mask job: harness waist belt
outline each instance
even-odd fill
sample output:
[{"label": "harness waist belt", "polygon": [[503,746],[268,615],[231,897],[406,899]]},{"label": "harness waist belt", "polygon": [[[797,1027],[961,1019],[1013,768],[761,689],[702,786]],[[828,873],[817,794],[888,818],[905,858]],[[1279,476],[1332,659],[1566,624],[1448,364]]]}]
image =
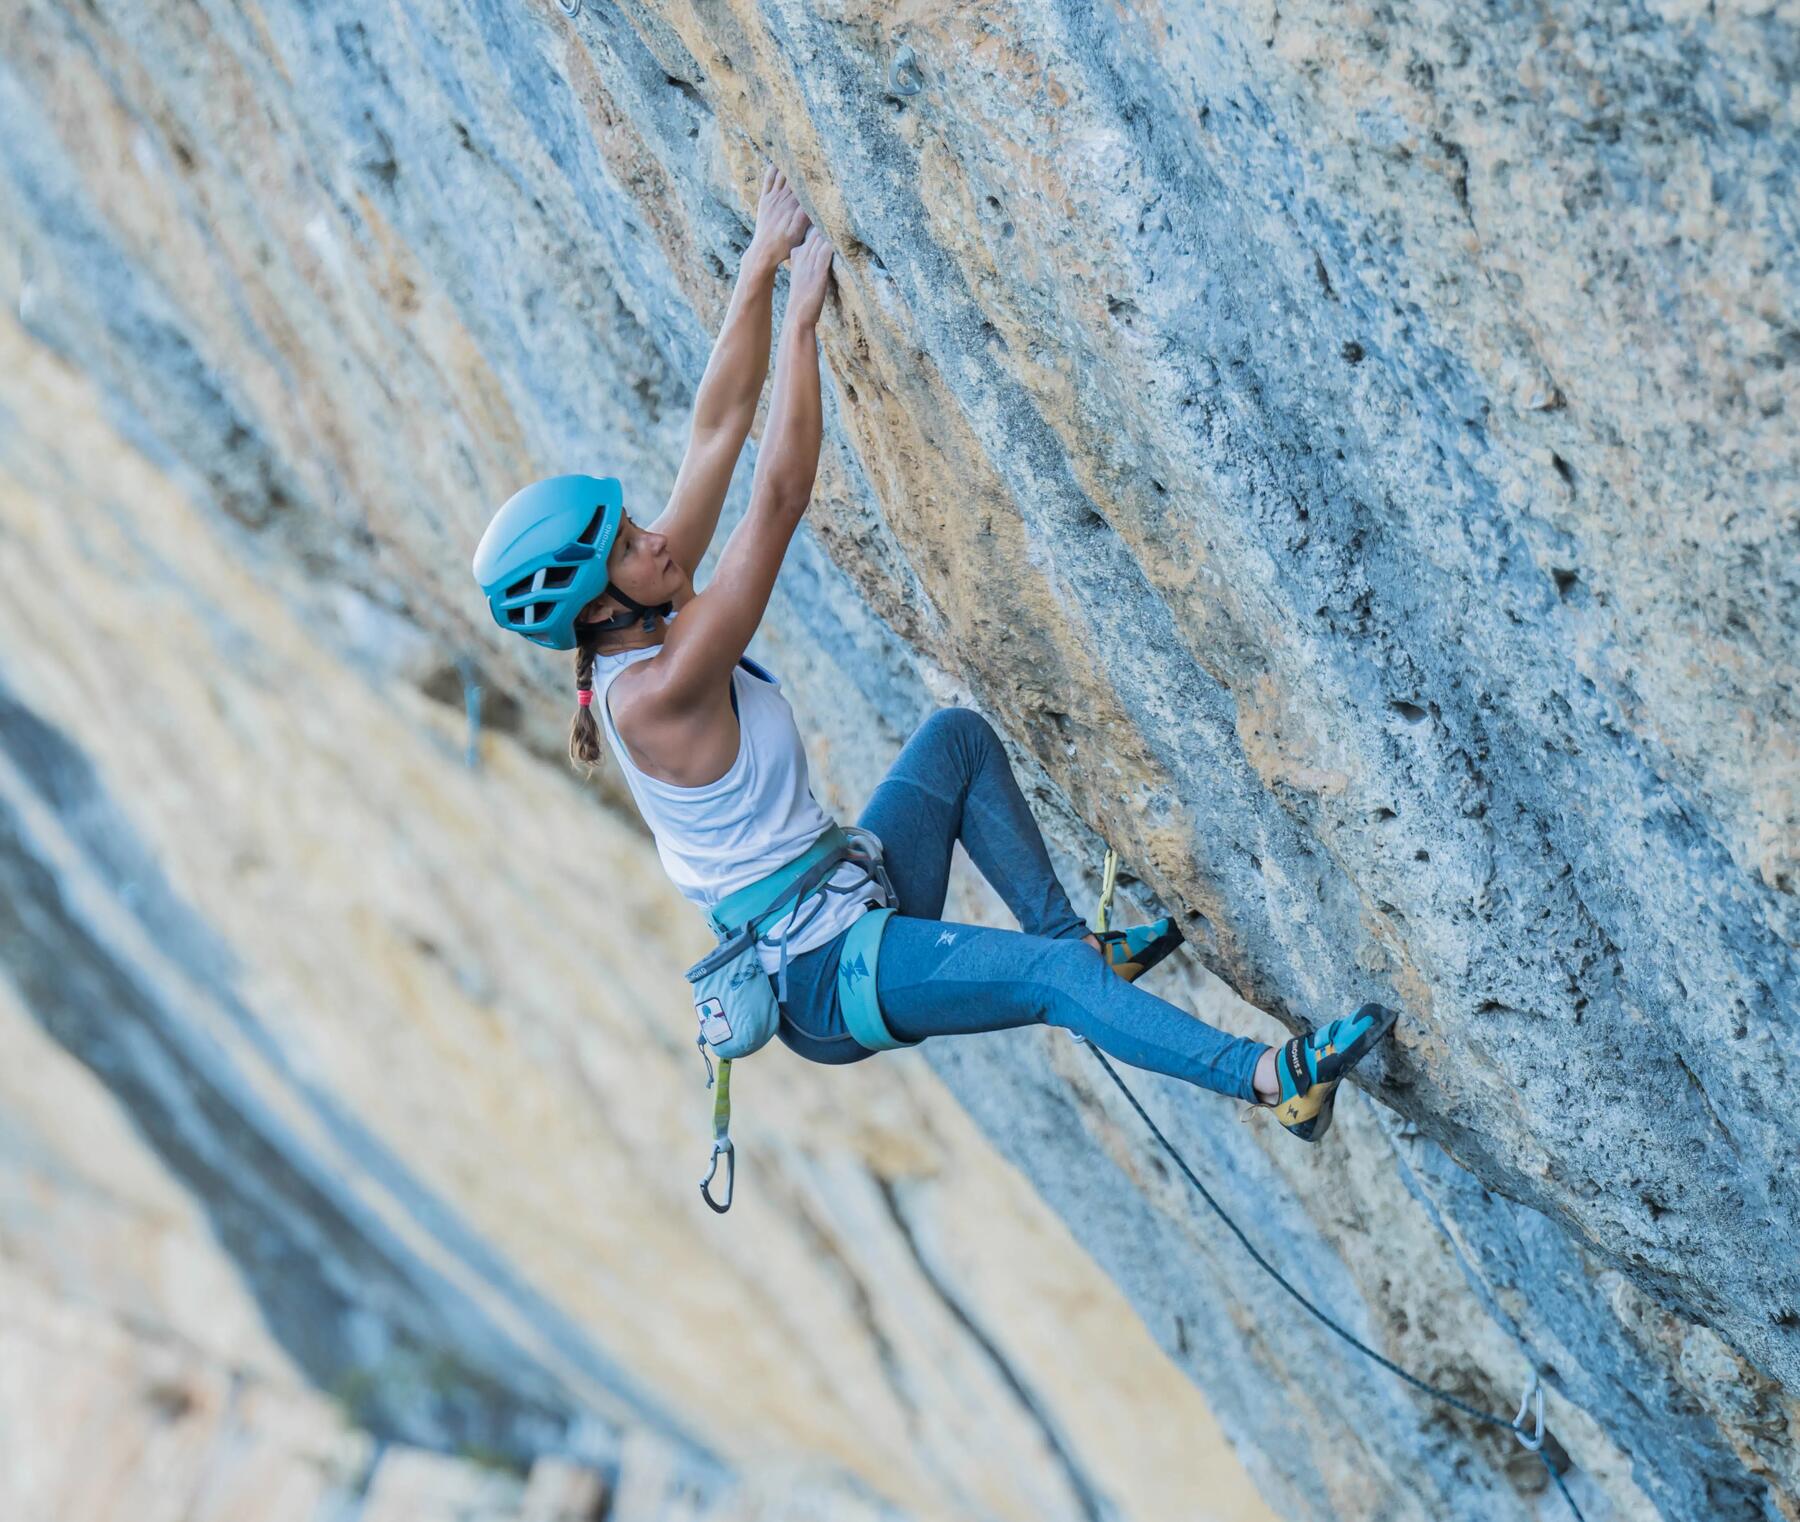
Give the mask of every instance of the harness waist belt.
[{"label": "harness waist belt", "polygon": [[[813,875],[815,886],[851,855],[852,842],[841,826],[833,822],[804,853],[768,875],[727,896],[709,910],[709,921],[716,935],[731,938],[742,929],[753,927],[760,934],[779,912],[803,896],[807,886],[802,880]],[[817,867],[826,869],[815,874]]]}]

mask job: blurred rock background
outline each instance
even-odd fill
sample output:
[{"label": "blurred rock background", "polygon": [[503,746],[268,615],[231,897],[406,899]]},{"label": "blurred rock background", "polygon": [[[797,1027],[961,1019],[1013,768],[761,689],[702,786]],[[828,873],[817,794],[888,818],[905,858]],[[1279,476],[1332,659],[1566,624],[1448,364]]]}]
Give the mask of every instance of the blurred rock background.
[{"label": "blurred rock background", "polygon": [[[610,768],[586,785],[566,765],[569,665],[494,628],[467,575],[480,527],[517,484],[565,469],[620,475],[640,506],[666,494],[766,161],[781,164],[841,254],[822,337],[828,434],[814,503],[752,652],[784,680],[826,808],[851,819],[913,726],[946,702],[979,707],[1006,736],[1071,894],[1091,905],[1105,841],[1121,852],[1123,917],[1180,914],[1194,950],[1149,985],[1217,1023],[1272,1041],[1376,996],[1405,1009],[1392,1052],[1316,1150],[1211,1094],[1127,1069],[1156,1120],[1283,1269],[1382,1353],[1486,1410],[1509,1413],[1534,1367],[1589,1518],[1800,1518],[1800,1269],[1795,1251],[1796,519],[1795,5],[1234,7],[423,0],[410,7],[22,0],[0,19],[0,1193],[0,1509],[25,1519],[1062,1518],[1529,1518],[1567,1515],[1535,1457],[1362,1361],[1257,1276],[1083,1049],[1048,1029],[965,1039],[824,1070],[771,1045],[734,1075],[741,1196],[724,1219],[696,1199],[709,1107],[680,970],[706,947]],[[964,862],[949,917],[1009,923]],[[751,446],[717,543],[745,504]]]}]

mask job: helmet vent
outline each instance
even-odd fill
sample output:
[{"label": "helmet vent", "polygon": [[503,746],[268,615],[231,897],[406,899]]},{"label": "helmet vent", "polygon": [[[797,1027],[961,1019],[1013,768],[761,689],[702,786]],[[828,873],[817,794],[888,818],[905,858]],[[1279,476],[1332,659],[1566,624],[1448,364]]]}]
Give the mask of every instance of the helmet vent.
[{"label": "helmet vent", "polygon": [[538,571],[534,572],[508,586],[505,593],[507,597],[517,597],[538,589],[537,579]]},{"label": "helmet vent", "polygon": [[577,538],[576,542],[591,545],[596,543],[604,511],[603,507],[597,509],[587,526]]},{"label": "helmet vent", "polygon": [[574,567],[548,567],[544,569],[540,590],[557,589],[567,587],[574,578],[575,572]]}]

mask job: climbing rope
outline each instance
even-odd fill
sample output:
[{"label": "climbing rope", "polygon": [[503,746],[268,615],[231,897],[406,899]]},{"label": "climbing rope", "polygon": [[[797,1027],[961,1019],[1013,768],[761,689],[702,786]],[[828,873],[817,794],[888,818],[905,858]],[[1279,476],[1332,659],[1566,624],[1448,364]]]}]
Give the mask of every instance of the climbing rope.
[{"label": "climbing rope", "polygon": [[[1236,1237],[1253,1261],[1304,1309],[1350,1345],[1421,1392],[1451,1406],[1480,1423],[1509,1429],[1524,1448],[1537,1454],[1577,1522],[1586,1520],[1545,1448],[1542,1388],[1535,1371],[1521,1400],[1518,1413],[1513,1419],[1481,1410],[1453,1394],[1429,1384],[1370,1347],[1309,1300],[1263,1256],[1172,1145],[1099,1048],[1079,1037],[1075,1038],[1089,1048],[1156,1139],[1206,1203]],[[1096,928],[1105,931],[1116,877],[1117,854],[1108,847]],[[1535,1431],[1528,1436],[1524,1424],[1527,1408],[1535,1399]]]}]

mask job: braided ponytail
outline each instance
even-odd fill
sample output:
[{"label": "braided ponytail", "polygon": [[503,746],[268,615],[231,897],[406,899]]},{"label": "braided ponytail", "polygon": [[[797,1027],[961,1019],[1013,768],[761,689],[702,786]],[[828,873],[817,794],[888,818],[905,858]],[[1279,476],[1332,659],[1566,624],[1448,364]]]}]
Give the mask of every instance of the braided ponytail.
[{"label": "braided ponytail", "polygon": [[593,667],[598,650],[599,635],[578,626],[575,665],[575,675],[577,691],[589,695],[580,704],[572,724],[569,745],[571,763],[590,776],[602,755],[598,725],[591,711]]}]

